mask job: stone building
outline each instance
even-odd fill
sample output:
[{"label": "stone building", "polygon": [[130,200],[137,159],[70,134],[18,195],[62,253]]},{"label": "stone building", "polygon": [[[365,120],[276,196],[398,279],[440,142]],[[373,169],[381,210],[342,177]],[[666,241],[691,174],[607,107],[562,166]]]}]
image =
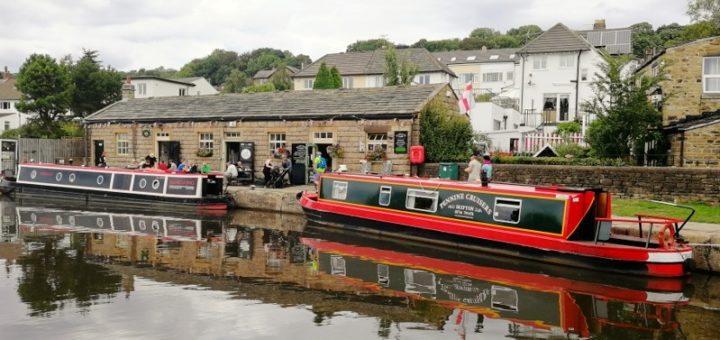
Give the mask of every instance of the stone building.
[{"label": "stone building", "polygon": [[266,159],[270,158],[276,166],[280,163],[279,154],[284,151],[292,155],[293,169],[304,171],[311,166],[310,155],[319,152],[325,156],[331,169],[336,169],[343,163],[349,171],[361,171],[361,161],[371,154],[385,156],[371,161],[371,171],[380,171],[387,160],[392,162],[392,172],[401,174],[410,173],[409,146],[419,144],[419,114],[429,101],[439,98],[445,102],[450,110],[457,112],[457,97],[447,84],[417,85],[419,86],[281,92],[206,96],[152,98],[126,100],[115,103],[87,117],[85,121],[92,154],[96,158],[105,151],[109,165],[122,167],[135,165],[151,152],[164,161],[184,159],[189,162],[208,163],[215,170],[223,170],[227,161],[246,161],[259,174]]},{"label": "stone building", "polygon": [[676,166],[699,167],[719,167],[720,155],[720,111],[720,36],[698,40],[667,49],[653,57],[641,65],[638,71],[656,75],[663,67],[667,75],[665,79],[651,97],[655,100],[664,99],[662,110],[664,131],[670,139],[670,164]]}]

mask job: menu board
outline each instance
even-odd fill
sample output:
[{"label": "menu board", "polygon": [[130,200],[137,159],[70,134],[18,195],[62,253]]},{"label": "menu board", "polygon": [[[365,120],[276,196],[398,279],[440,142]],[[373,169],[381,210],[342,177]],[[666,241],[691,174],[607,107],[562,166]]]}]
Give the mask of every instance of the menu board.
[{"label": "menu board", "polygon": [[395,131],[394,136],[394,153],[397,154],[407,154],[408,150],[408,131]]}]

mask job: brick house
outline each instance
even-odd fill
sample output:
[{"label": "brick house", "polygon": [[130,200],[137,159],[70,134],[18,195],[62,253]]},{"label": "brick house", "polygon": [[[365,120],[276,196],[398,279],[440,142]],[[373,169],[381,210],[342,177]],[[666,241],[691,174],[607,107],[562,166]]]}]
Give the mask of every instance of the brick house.
[{"label": "brick house", "polygon": [[699,167],[720,167],[720,111],[720,52],[720,36],[698,40],[667,49],[641,64],[637,72],[656,74],[663,66],[667,75],[653,95],[654,99],[664,96],[665,100],[662,107],[663,129],[670,139],[670,164],[676,166]]},{"label": "brick house", "polygon": [[[345,164],[349,171],[361,171],[361,161],[369,151],[381,148],[386,150],[386,159],[392,161],[394,173],[410,173],[408,148],[397,146],[419,144],[419,113],[431,99],[441,98],[453,112],[457,112],[457,97],[447,84],[375,88],[276,92],[206,96],[171,97],[124,100],[113,104],[85,118],[92,155],[99,156],[104,150],[109,165],[122,167],[135,164],[152,152],[165,161],[182,159],[210,164],[214,170],[222,170],[227,161],[237,161],[245,145],[254,144],[252,165],[256,174],[260,171],[265,160],[274,157],[280,147],[292,152],[294,163],[310,165],[309,155],[315,152],[323,153],[332,169],[337,169],[340,164]],[[330,146],[338,145],[343,149],[342,156],[331,151]],[[299,147],[306,151],[298,156],[295,152]]]}]

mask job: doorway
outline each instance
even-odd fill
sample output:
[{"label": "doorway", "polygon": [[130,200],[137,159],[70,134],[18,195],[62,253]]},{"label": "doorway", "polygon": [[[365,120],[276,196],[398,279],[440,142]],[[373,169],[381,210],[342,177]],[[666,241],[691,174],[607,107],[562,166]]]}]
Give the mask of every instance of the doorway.
[{"label": "doorway", "polygon": [[226,142],[226,162],[237,164],[240,159],[240,142]]},{"label": "doorway", "polygon": [[94,147],[94,162],[95,166],[98,166],[100,162],[101,157],[104,152],[104,140],[95,140],[93,141]]},{"label": "doorway", "polygon": [[319,152],[326,161],[327,163],[327,171],[331,171],[333,168],[332,163],[332,159],[329,155],[327,151],[328,146],[333,144],[314,144],[309,146],[308,145],[308,150],[309,160],[308,165],[311,170],[314,166],[314,158],[315,154]]},{"label": "doorway", "polygon": [[158,160],[161,160],[168,164],[172,161],[175,161],[177,165],[181,160],[181,151],[180,142],[176,141],[159,141],[158,144]]}]

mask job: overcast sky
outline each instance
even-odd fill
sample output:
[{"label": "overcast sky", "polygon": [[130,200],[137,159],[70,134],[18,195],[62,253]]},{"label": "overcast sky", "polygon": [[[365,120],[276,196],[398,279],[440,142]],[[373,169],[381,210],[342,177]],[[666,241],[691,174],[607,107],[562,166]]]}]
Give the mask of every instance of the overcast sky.
[{"label": "overcast sky", "polygon": [[99,50],[102,63],[123,71],[161,66],[177,69],[194,58],[204,57],[217,48],[243,53],[261,47],[270,47],[308,55],[314,60],[325,54],[344,51],[348,44],[361,40],[384,37],[396,43],[411,44],[422,38],[430,40],[466,37],[476,27],[490,27],[503,32],[510,28],[535,23],[545,30],[560,21],[572,29],[590,29],[595,19],[605,18],[608,28],[623,27],[646,21],[657,27],[669,23],[689,24],[689,17],[685,14],[688,0],[450,0],[347,0],[341,1],[319,0],[30,0],[19,1],[3,0],[0,24],[0,67],[7,66],[14,73],[31,53],[45,53],[57,58],[70,54],[76,57],[85,49]]}]

